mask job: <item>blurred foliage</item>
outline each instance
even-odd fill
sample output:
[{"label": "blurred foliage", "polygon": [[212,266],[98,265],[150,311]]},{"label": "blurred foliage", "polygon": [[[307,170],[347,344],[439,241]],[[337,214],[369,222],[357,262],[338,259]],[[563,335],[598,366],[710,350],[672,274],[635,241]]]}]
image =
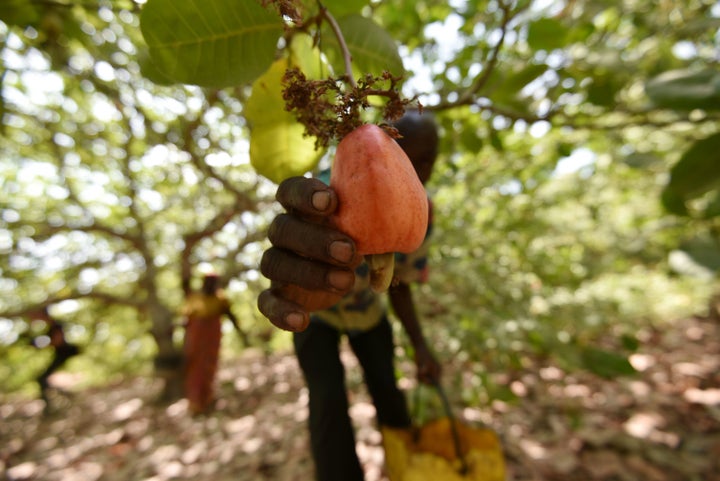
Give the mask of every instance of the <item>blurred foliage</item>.
[{"label": "blurred foliage", "polygon": [[[719,239],[717,57],[720,8],[711,1],[569,0],[564,2],[399,0],[392,2],[323,2],[352,32],[355,65],[377,65],[400,54],[406,72],[404,94],[417,97],[440,124],[442,142],[439,163],[429,185],[434,201],[436,225],[431,281],[417,290],[428,333],[442,358],[466,364],[469,377],[458,381],[469,399],[509,396],[494,374],[511,372],[529,356],[551,356],[570,368],[585,368],[604,376],[631,374],[626,355],[638,348],[643,328],[702,310],[715,285]],[[234,311],[256,345],[286,346],[287,334],[274,331],[255,309],[256,295],[265,284],[256,271],[268,222],[277,210],[272,197],[275,185],[257,174],[249,162],[249,130],[243,110],[253,82],[283,49],[299,21],[276,15],[280,49],[242,50],[260,37],[242,34],[227,44],[238,50],[202,55],[231,17],[215,17],[205,31],[183,30],[192,50],[166,44],[175,30],[157,21],[140,23],[144,2],[96,0],[91,2],[14,0],[0,7],[1,80],[0,241],[0,374],[6,389],[17,389],[41,369],[46,358],[22,339],[33,332],[26,313],[45,304],[72,326],[69,337],[85,346],[86,355],[73,361],[72,370],[94,373],[99,379],[150,368],[150,357],[177,344],[181,278],[210,266],[225,276]],[[318,27],[318,46],[339,70],[338,43]],[[264,12],[255,19],[241,18],[242,29],[272,23]],[[304,1],[299,11],[305,19],[319,14],[316,2]],[[231,0],[211,0],[197,16],[211,15],[211,5],[230,8]],[[298,60],[304,69],[317,68],[315,49],[307,49],[309,57]],[[242,346],[231,336],[225,344],[230,353]],[[360,13],[367,19],[354,23],[342,18]],[[166,63],[190,61],[179,71]],[[149,0],[148,9],[169,3]]]}]

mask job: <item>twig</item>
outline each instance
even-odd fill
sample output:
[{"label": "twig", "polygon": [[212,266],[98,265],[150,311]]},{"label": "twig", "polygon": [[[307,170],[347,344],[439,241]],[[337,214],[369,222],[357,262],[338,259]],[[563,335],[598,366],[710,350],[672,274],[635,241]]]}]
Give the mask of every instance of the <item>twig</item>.
[{"label": "twig", "polygon": [[318,2],[320,7],[320,14],[327,20],[331,27],[335,36],[337,39],[343,56],[346,75],[350,84],[354,89],[358,86],[352,72],[352,57],[346,42],[339,26],[333,15],[332,15],[322,3]]},{"label": "twig", "polygon": [[481,75],[477,77],[473,83],[460,97],[458,101],[462,103],[474,98],[477,93],[485,86],[496,66],[500,52],[504,44],[509,23],[512,18],[510,7],[506,4],[502,4],[503,15],[500,27],[501,31],[501,36],[491,52],[489,58]]}]

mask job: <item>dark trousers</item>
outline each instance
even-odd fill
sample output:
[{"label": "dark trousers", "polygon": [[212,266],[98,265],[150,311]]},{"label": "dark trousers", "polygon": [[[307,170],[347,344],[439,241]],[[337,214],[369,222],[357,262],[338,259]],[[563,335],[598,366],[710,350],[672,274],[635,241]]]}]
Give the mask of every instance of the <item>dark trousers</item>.
[{"label": "dark trousers", "polygon": [[[311,446],[318,481],[361,481],[365,478],[356,453],[354,432],[348,412],[349,407],[345,383],[345,372],[339,356],[340,333],[335,329],[321,322],[312,322],[304,332],[294,334],[295,351],[309,390],[309,423]],[[411,423],[405,398],[397,386],[394,367],[394,348],[391,326],[385,317],[378,325],[369,331],[349,336],[350,344],[363,370],[364,378],[377,412],[378,424],[394,427],[408,427]]]},{"label": "dark trousers", "polygon": [[36,378],[41,390],[41,397],[47,401],[47,391],[49,387],[48,380],[51,375],[60,368],[72,357],[77,355],[80,351],[78,347],[73,344],[67,343],[60,346],[56,347],[52,361],[42,373]]}]

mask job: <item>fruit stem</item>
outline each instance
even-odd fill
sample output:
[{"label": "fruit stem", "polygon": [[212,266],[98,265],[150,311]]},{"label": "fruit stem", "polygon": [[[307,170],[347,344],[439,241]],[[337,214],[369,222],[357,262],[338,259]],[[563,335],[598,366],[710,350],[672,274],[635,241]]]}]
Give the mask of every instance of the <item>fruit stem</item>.
[{"label": "fruit stem", "polygon": [[318,2],[320,7],[320,13],[329,23],[338,42],[343,55],[346,76],[350,84],[353,88],[357,88],[358,86],[352,72],[352,57],[339,25],[334,17],[322,3]]}]

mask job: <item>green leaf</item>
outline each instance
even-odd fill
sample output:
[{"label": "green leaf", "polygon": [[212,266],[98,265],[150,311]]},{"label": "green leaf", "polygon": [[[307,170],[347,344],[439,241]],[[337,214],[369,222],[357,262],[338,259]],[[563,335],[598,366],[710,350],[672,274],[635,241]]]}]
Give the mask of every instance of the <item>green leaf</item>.
[{"label": "green leaf", "polygon": [[584,347],[581,352],[581,359],[584,367],[595,374],[605,378],[613,378],[619,376],[633,375],[637,372],[630,363],[626,356],[620,355],[614,352],[592,347]]},{"label": "green leaf", "polygon": [[499,152],[505,151],[503,142],[497,130],[491,128],[489,137],[490,139],[490,143],[495,150]]},{"label": "green leaf", "polygon": [[277,14],[264,8],[255,0],[206,0],[201,3],[194,0],[149,0],[141,14],[141,30],[149,47],[151,58],[161,72],[178,82],[208,87],[220,87],[233,86],[251,82],[265,71],[273,61],[279,37],[282,33],[283,25]]},{"label": "green leaf", "polygon": [[311,36],[303,34],[293,35],[290,47],[290,60],[293,65],[298,67],[305,75],[308,79],[320,79],[327,78],[329,74],[329,68],[321,53],[315,46]]},{"label": "green leaf", "polygon": [[[404,71],[402,59],[399,54],[397,44],[390,34],[372,20],[358,15],[348,15],[337,20],[339,26],[352,57],[353,72],[357,75],[370,74],[379,75],[388,70],[394,75],[402,75]],[[342,53],[337,38],[329,27],[323,27],[323,41],[327,49],[327,54],[336,73],[345,71]]]},{"label": "green leaf", "polygon": [[556,151],[558,157],[568,157],[572,154],[575,147],[574,145],[563,141],[558,141],[556,145]]},{"label": "green leaf", "polygon": [[39,17],[37,7],[29,0],[3,0],[2,4],[0,4],[0,21],[1,21],[8,25],[16,25],[22,27],[32,24],[38,21]]},{"label": "green leaf", "polygon": [[272,64],[271,68],[253,83],[252,92],[246,103],[244,111],[245,117],[250,127],[250,162],[258,173],[277,183],[291,176],[302,175],[316,166],[323,152],[315,149],[315,137],[305,136],[305,127],[296,121],[293,115],[285,109],[285,103],[282,97],[282,79],[287,68],[292,65],[288,59],[279,59]]},{"label": "green leaf", "polygon": [[460,141],[463,146],[467,151],[474,152],[478,152],[482,149],[483,141],[478,131],[474,129],[467,128],[460,131]]},{"label": "green leaf", "polygon": [[369,5],[369,0],[327,0],[320,2],[316,0],[299,0],[299,7],[305,20],[318,15],[319,9],[318,5],[321,3],[324,8],[336,19],[347,15],[356,14],[360,14],[365,7]]},{"label": "green leaf", "polygon": [[714,69],[693,70],[687,69],[667,71],[646,83],[645,90],[647,95],[657,107],[681,110],[691,110],[695,109],[714,110],[720,109],[720,72]]},{"label": "green leaf", "polygon": [[564,46],[567,35],[567,28],[558,20],[550,18],[541,18],[528,25],[527,42],[533,49],[540,50],[553,50]]},{"label": "green leaf", "polygon": [[543,64],[529,64],[521,69],[508,75],[503,83],[503,87],[513,90],[516,94],[531,82],[545,73],[548,69],[547,65]]},{"label": "green leaf", "polygon": [[143,76],[152,82],[157,85],[167,85],[165,86],[173,85],[175,81],[158,69],[157,65],[151,60],[148,50],[139,50],[137,56],[137,61]]},{"label": "green leaf", "polygon": [[596,105],[604,107],[613,107],[616,103],[616,94],[622,89],[622,83],[618,81],[616,74],[613,72],[604,75],[593,77],[592,82],[588,87],[587,94],[587,100]]},{"label": "green leaf", "polygon": [[640,342],[635,335],[627,334],[623,334],[620,338],[623,348],[628,351],[634,352],[638,350],[640,346]]},{"label": "green leaf", "polygon": [[364,7],[368,5],[368,0],[324,0],[323,4],[334,17],[340,17],[352,14],[359,14]]},{"label": "green leaf", "polygon": [[720,246],[715,239],[708,237],[697,237],[685,242],[680,246],[680,250],[686,253],[689,258],[696,264],[713,272],[720,272]]},{"label": "green leaf", "polygon": [[[524,87],[547,71],[547,65],[541,64],[531,64],[509,71],[504,71],[497,69],[493,72],[484,93],[489,96],[494,102],[506,104],[520,99],[520,92]],[[527,101],[523,100],[526,105]]]},{"label": "green leaf", "polygon": [[652,166],[659,165],[662,161],[659,157],[653,154],[649,153],[644,153],[636,152],[627,156],[623,159],[626,164],[631,167],[641,169],[648,168]]},{"label": "green leaf", "polygon": [[662,200],[668,211],[681,215],[687,215],[687,210],[683,203],[690,199],[695,198],[717,187],[720,183],[720,133],[719,133],[698,141],[689,148],[672,168],[670,172],[670,181],[663,191]]},{"label": "green leaf", "polygon": [[251,128],[283,122],[291,122],[294,118],[291,113],[285,110],[285,104],[282,94],[282,80],[286,70],[292,66],[288,59],[279,59],[272,64],[268,70],[253,83],[251,94],[245,104],[244,109],[244,115]]},{"label": "green leaf", "polygon": [[711,200],[706,207],[704,213],[704,218],[709,219],[720,216],[720,191],[717,191]]},{"label": "green leaf", "polygon": [[674,214],[680,216],[690,216],[689,212],[682,197],[677,195],[666,187],[661,194],[661,202],[663,206],[669,213]]},{"label": "green leaf", "polygon": [[277,124],[268,124],[253,128],[250,137],[250,148],[249,152],[252,165],[258,173],[277,183],[289,177],[303,174],[313,169],[317,164],[323,152],[315,149],[315,139],[304,135],[305,129],[303,125],[299,123],[282,122]]}]

